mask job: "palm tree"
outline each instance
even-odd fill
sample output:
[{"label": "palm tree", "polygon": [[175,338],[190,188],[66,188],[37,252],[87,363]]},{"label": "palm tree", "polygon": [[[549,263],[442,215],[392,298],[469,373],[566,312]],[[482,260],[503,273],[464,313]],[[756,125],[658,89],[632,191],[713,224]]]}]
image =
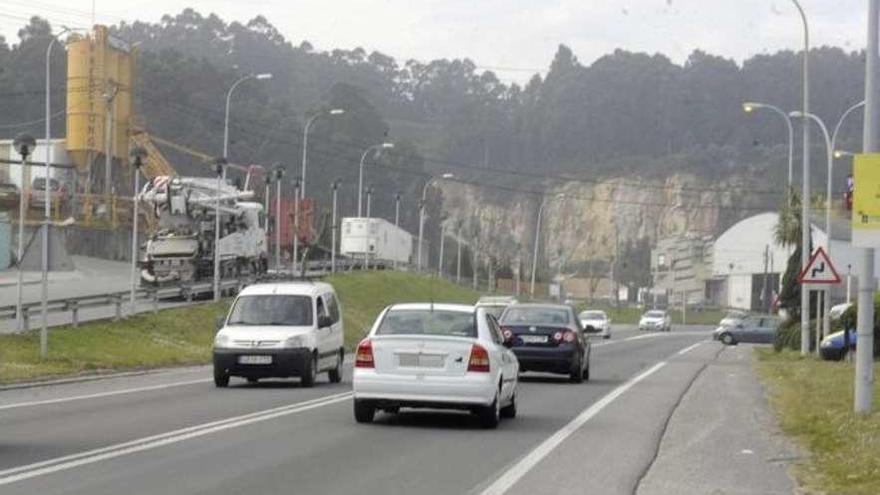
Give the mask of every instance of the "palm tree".
[{"label": "palm tree", "polygon": [[787,247],[800,245],[801,239],[801,200],[800,196],[794,188],[790,188],[786,198],[781,207],[779,213],[779,219],[774,230],[774,235],[776,242],[783,246]]}]

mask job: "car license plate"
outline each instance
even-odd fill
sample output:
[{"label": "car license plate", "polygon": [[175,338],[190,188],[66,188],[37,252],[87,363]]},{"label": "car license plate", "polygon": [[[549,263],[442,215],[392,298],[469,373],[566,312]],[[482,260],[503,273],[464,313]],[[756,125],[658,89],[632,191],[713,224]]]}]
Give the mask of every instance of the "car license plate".
[{"label": "car license plate", "polygon": [[443,356],[439,355],[411,354],[399,354],[399,366],[404,367],[436,368],[442,368],[444,365],[444,360]]},{"label": "car license plate", "polygon": [[547,335],[521,335],[520,337],[523,343],[547,343],[548,339]]},{"label": "car license plate", "polygon": [[272,355],[243,355],[238,357],[238,363],[246,365],[264,365],[272,363]]}]

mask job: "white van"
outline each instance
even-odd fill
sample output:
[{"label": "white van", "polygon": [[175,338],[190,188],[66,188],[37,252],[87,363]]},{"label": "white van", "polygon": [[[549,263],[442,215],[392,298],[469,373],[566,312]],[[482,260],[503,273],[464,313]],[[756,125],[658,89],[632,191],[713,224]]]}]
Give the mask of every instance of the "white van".
[{"label": "white van", "polygon": [[217,387],[227,387],[231,376],[244,377],[252,384],[262,378],[277,377],[299,377],[303,386],[310,387],[314,385],[317,374],[326,371],[332,383],[341,381],[344,356],[344,332],[339,302],[332,285],[320,282],[299,281],[281,283],[259,284],[246,287],[238,294],[227,316],[219,322],[213,348],[214,382]]}]

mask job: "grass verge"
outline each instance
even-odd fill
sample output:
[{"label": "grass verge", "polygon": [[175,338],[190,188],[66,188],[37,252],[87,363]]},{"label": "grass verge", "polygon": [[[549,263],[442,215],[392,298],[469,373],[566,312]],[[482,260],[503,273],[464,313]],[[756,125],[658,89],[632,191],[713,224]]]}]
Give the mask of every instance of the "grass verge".
[{"label": "grass verge", "polygon": [[[798,482],[810,493],[830,493],[844,495],[875,495],[880,493],[880,411],[864,417],[856,416],[852,411],[854,371],[851,363],[824,362],[814,358],[803,358],[795,351],[785,351],[776,353],[768,349],[758,350],[757,370],[769,392],[771,404],[779,419],[783,431],[810,452],[810,457],[796,467]],[[875,379],[875,397],[880,396],[880,383]]]},{"label": "grass verge", "polygon": [[[48,359],[39,360],[39,333],[0,335],[0,384],[14,382],[111,370],[115,371],[210,363],[216,315],[225,314],[229,301],[160,311],[156,314],[144,314],[116,322],[102,321],[83,324],[77,329],[59,326],[50,330]],[[349,349],[361,339],[381,309],[394,302],[430,301],[474,303],[477,293],[436,278],[397,272],[379,272],[342,274],[327,279],[336,289],[342,305],[346,334],[346,345]]]}]

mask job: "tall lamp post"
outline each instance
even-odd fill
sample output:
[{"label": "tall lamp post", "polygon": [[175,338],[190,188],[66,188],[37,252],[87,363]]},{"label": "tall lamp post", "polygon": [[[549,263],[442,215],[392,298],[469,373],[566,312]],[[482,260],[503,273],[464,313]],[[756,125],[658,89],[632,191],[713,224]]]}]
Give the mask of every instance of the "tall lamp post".
[{"label": "tall lamp post", "polygon": [[298,176],[293,182],[294,190],[294,209],[293,240],[293,251],[292,274],[295,276],[297,270],[297,266],[299,254],[298,248],[299,238],[299,205],[301,180]]},{"label": "tall lamp post", "polygon": [[213,285],[213,299],[216,303],[220,298],[220,270],[221,264],[220,241],[220,228],[221,224],[220,219],[221,214],[220,210],[222,187],[223,178],[225,174],[226,164],[225,158],[219,158],[215,160],[215,172],[217,177],[216,184],[215,209],[214,256]]},{"label": "tall lamp post", "polygon": [[312,124],[317,118],[325,115],[330,116],[335,116],[344,114],[346,110],[339,108],[335,108],[327,110],[321,111],[308,118],[304,127],[303,134],[302,165],[301,176],[302,180],[301,189],[301,195],[304,199],[306,195],[306,178],[308,154],[307,153],[309,131]]},{"label": "tall lamp post", "polygon": [[787,113],[777,106],[758,102],[743,102],[743,112],[751,114],[757,109],[765,109],[770,110],[782,117],[785,122],[788,134],[788,186],[790,190],[793,183],[793,150],[794,142],[793,127],[791,119]]},{"label": "tall lamp post", "polygon": [[400,193],[396,193],[395,196],[395,226],[399,228],[400,212],[400,205],[401,197]]},{"label": "tall lamp post", "polygon": [[[20,173],[21,189],[22,192],[19,204],[18,246],[17,255],[18,275],[17,280],[17,301],[16,308],[17,328],[20,332],[24,330],[23,306],[23,277],[22,262],[24,246],[24,226],[26,218],[26,197],[24,193],[26,189],[26,178],[25,170],[28,165],[28,158],[33,152],[36,146],[36,141],[31,135],[22,133],[16,136],[13,142],[14,147],[21,157]],[[47,331],[41,329],[41,357],[45,357],[46,341],[46,337]]]},{"label": "tall lamp post", "polygon": [[147,151],[142,147],[138,146],[131,149],[130,153],[131,163],[134,168],[134,187],[132,201],[132,238],[131,247],[130,300],[130,306],[131,316],[136,313],[137,270],[138,241],[138,213],[140,185],[139,182],[139,173],[144,160],[147,156]]},{"label": "tall lamp post", "polygon": [[425,218],[425,207],[427,190],[434,181],[439,180],[446,179],[446,180],[455,178],[454,174],[450,173],[443,173],[442,175],[429,178],[424,185],[419,206],[419,230],[418,237],[417,260],[417,270],[422,270],[423,235]]},{"label": "tall lamp post", "polygon": [[331,229],[331,273],[335,273],[336,269],[336,251],[338,223],[337,218],[337,204],[339,180],[334,180],[331,185],[332,193],[332,206]]},{"label": "tall lamp post", "polygon": [[[226,96],[225,117],[224,126],[223,149],[222,157],[228,160],[229,128],[230,102],[233,92],[240,84],[251,79],[260,80],[267,80],[273,77],[271,73],[252,74],[254,73],[243,76],[234,82],[228,91]],[[223,173],[227,173],[225,167]],[[223,178],[225,179],[225,174]]]},{"label": "tall lamp post", "polygon": [[[810,125],[808,120],[804,118],[802,129],[803,134],[802,143],[802,154],[803,176],[801,210],[801,270],[806,269],[810,256],[811,225],[809,215],[810,182],[809,177],[810,149]],[[791,0],[797,9],[802,22],[804,44],[802,70],[802,76],[803,98],[801,112],[805,114],[810,114],[809,69],[809,54],[810,50],[809,35],[809,26],[806,14],[798,0]],[[809,355],[810,343],[809,327],[810,305],[809,291],[805,286],[801,292],[801,355]]]},{"label": "tall lamp post", "polygon": [[[530,297],[534,299],[535,282],[536,276],[537,258],[539,247],[539,238],[541,227],[543,212],[547,202],[547,198],[542,198],[542,200],[538,212],[536,220],[534,244],[533,245],[533,254],[531,270],[530,289]],[[553,199],[562,199],[566,196],[561,193],[556,195]]]},{"label": "tall lamp post", "polygon": [[275,268],[276,272],[281,269],[281,202],[282,180],[284,172],[283,167],[279,164],[275,169],[276,196],[275,197],[276,202],[275,209]]},{"label": "tall lamp post", "polygon": [[362,209],[363,201],[362,197],[363,189],[363,172],[365,160],[369,153],[375,151],[380,152],[385,149],[390,149],[394,148],[394,144],[389,142],[384,142],[382,143],[373,145],[369,147],[364,151],[360,160],[359,167],[358,192],[358,218],[362,217]]}]

